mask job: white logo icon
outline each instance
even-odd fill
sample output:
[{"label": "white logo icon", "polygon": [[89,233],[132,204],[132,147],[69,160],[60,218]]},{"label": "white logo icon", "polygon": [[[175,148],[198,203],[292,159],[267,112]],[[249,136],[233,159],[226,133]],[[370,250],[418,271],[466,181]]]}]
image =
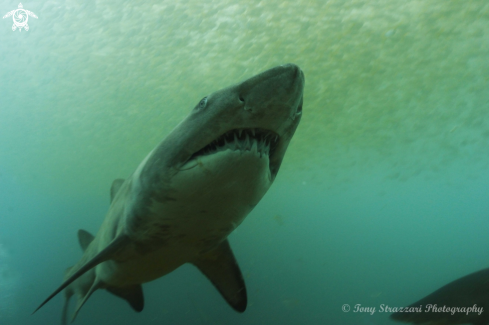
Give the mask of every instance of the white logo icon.
[{"label": "white logo icon", "polygon": [[23,27],[27,32],[29,29],[29,27],[27,23],[28,21],[28,15],[37,19],[38,18],[34,13],[27,10],[23,9],[23,5],[19,2],[18,8],[7,13],[3,18],[7,18],[8,17],[13,16],[13,20],[14,24],[12,26],[12,30],[15,31],[18,27],[20,32],[21,31]]}]

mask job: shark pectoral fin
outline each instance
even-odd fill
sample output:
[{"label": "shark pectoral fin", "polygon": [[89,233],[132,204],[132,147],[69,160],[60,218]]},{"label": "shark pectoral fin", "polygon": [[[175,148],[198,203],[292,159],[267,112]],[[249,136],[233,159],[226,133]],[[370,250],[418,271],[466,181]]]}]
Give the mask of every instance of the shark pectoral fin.
[{"label": "shark pectoral fin", "polygon": [[76,308],[72,316],[71,322],[73,322],[81,308],[92,294],[93,294],[93,292],[102,287],[103,287],[103,282],[96,280],[94,282],[87,293],[83,296],[78,296],[78,300],[77,303]]},{"label": "shark pectoral fin", "polygon": [[70,277],[64,281],[62,285],[57,289],[38,307],[36,309],[33,314],[36,312],[50,300],[74,281],[82,275],[97,265],[109,259],[116,253],[126,245],[130,241],[128,237],[124,235],[121,235],[113,240],[106,248],[101,251],[94,257],[86,263],[77,271]]},{"label": "shark pectoral fin", "polygon": [[123,179],[117,179],[113,181],[110,192],[110,201],[112,204],[112,202],[119,190],[122,186],[125,180]]},{"label": "shark pectoral fin", "polygon": [[127,301],[133,309],[137,312],[141,312],[144,307],[144,297],[142,287],[139,283],[135,285],[123,287],[107,287],[106,290],[115,295]]},{"label": "shark pectoral fin", "polygon": [[94,236],[88,232],[82,229],[79,229],[78,232],[78,237],[80,245],[83,251],[85,251],[94,238]]},{"label": "shark pectoral fin", "polygon": [[192,262],[214,285],[228,303],[238,312],[244,312],[247,305],[247,295],[244,280],[241,272],[227,240],[225,240],[216,248],[202,255],[197,259]]}]

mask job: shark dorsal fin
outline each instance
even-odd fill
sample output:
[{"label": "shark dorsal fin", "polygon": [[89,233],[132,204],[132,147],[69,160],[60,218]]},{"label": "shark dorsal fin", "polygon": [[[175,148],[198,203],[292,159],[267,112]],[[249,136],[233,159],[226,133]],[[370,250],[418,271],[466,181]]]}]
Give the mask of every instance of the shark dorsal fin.
[{"label": "shark dorsal fin", "polygon": [[137,284],[132,286],[122,287],[106,287],[107,291],[127,301],[133,309],[137,312],[141,312],[144,307],[144,297],[141,284]]},{"label": "shark dorsal fin", "polygon": [[115,179],[112,184],[110,192],[110,203],[111,201],[111,204],[115,197],[125,180],[123,179]]},{"label": "shark dorsal fin", "polygon": [[103,262],[108,260],[113,257],[113,255],[120,251],[124,247],[127,245],[130,240],[126,235],[121,235],[116,238],[106,247],[90,260],[81,267],[73,274],[67,279],[47,298],[44,301],[33,313],[37,311],[43,306],[50,300],[74,281],[82,275],[94,267]]},{"label": "shark dorsal fin", "polygon": [[231,307],[240,312],[244,312],[247,305],[247,295],[244,280],[240,269],[230,247],[227,239],[216,248],[200,256],[192,262],[214,285]]},{"label": "shark dorsal fin", "polygon": [[87,231],[83,230],[84,229],[79,229],[78,232],[78,237],[80,245],[83,251],[85,251],[94,238],[94,236]]}]

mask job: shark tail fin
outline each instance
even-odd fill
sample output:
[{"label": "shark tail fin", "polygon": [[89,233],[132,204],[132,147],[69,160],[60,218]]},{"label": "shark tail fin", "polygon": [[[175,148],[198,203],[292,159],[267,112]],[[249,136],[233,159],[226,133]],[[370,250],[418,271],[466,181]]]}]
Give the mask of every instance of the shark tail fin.
[{"label": "shark tail fin", "polygon": [[126,235],[121,235],[113,240],[110,244],[82,266],[74,273],[70,277],[64,281],[62,285],[55,290],[49,297],[44,300],[41,304],[33,313],[37,312],[44,305],[60,292],[81,276],[94,267],[103,262],[110,259],[115,254],[128,244],[129,239]]}]

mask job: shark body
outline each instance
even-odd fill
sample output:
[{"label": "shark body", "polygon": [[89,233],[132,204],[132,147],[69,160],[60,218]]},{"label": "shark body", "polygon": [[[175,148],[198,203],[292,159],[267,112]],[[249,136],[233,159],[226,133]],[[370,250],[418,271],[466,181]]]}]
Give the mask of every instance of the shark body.
[{"label": "shark body", "polygon": [[80,309],[94,291],[104,289],[124,299],[138,312],[145,306],[141,284],[164,276],[186,263],[194,264],[214,285],[228,303],[238,312],[244,312],[247,304],[246,288],[241,272],[227,240],[228,235],[237,227],[262,198],[274,181],[289,143],[301,119],[303,99],[304,75],[297,65],[289,64],[270,69],[238,84],[221,90],[204,97],[184,120],[144,159],[129,178],[115,180],[111,189],[111,206],[96,236],[82,230],[77,233],[84,253],[78,263],[66,270],[63,284],[48,297],[35,311],[64,289],[66,299],[61,322],[66,323],[69,299],[74,295],[77,301],[72,321]]},{"label": "shark body", "polygon": [[489,308],[489,268],[487,268],[468,275],[464,276],[449,283],[418,301],[410,305],[404,310],[391,314],[390,318],[400,322],[424,325],[457,325],[461,324],[484,325],[489,325],[489,316],[486,309]]}]

